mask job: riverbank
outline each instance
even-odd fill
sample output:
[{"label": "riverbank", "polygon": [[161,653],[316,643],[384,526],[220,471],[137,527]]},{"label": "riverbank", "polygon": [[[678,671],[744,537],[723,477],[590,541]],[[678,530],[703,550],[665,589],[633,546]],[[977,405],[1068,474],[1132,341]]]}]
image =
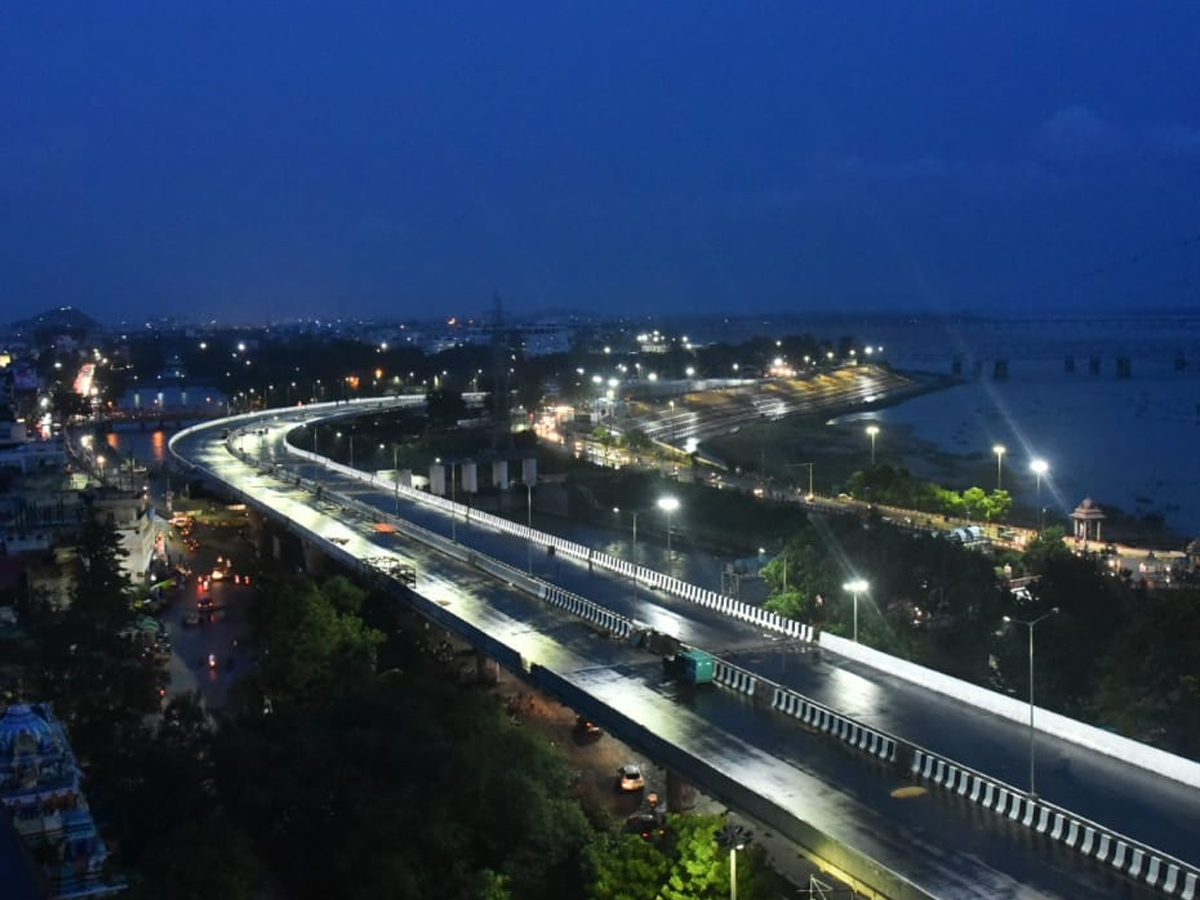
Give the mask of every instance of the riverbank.
[{"label": "riverbank", "polygon": [[[851,413],[839,421],[856,428],[878,425],[880,445],[895,430],[935,447],[934,455],[915,453],[908,466],[916,475],[959,487],[958,477],[991,489],[999,477],[1018,507],[1033,510],[1045,505],[1049,516],[1063,520],[1087,496],[1108,513],[1110,525],[1184,539],[1200,534],[1200,472],[1194,465],[1194,448],[1200,440],[1200,380],[1193,371],[1151,370],[1129,378],[1069,375],[1050,367],[1002,380],[975,380],[883,410],[869,418]],[[1040,480],[1031,469],[1033,459],[1045,460],[1049,470]],[[1006,447],[999,464],[992,447]],[[937,466],[947,456],[960,459]]]},{"label": "riverbank", "polygon": [[[1031,454],[1025,429],[1017,417],[995,415],[990,421],[1005,421],[1008,431],[984,432],[980,441],[967,436],[981,416],[973,410],[969,423],[953,413],[963,401],[983,395],[994,405],[996,386],[948,377],[903,373],[915,380],[914,390],[892,394],[867,408],[857,405],[828,409],[822,414],[755,423],[707,442],[706,447],[743,473],[757,473],[774,488],[837,497],[853,472],[875,465],[905,468],[918,478],[958,491],[977,486],[991,492],[999,484],[1014,495],[1013,523],[1033,525],[1038,521],[1038,486],[1027,462]],[[1088,495],[1106,512],[1104,534],[1146,546],[1181,549],[1193,535],[1157,509],[1179,509],[1188,491],[1178,498],[1167,492],[1163,504],[1145,498],[1122,508],[1103,488],[1108,479],[1100,479],[1095,492],[1078,485],[1084,482],[1075,471],[1059,477],[1052,472],[1041,486],[1047,521],[1070,525],[1069,513]],[[1110,425],[1108,443],[1094,443],[1124,459],[1129,449],[1112,441]],[[1180,459],[1167,470],[1186,480],[1191,470]],[[1004,434],[1009,434],[999,466],[993,448]],[[1050,402],[1049,408],[1064,420],[1069,410]],[[1134,443],[1134,458],[1121,464],[1135,467],[1141,444]],[[1095,465],[1105,457],[1089,450],[1087,460]],[[1037,386],[1026,385],[1035,394],[1026,400],[1038,404]],[[1188,452],[1193,442],[1179,444],[1180,452]],[[1054,432],[1068,432],[1072,426],[1067,422]],[[1020,405],[1010,401],[1005,407],[1012,412]],[[1064,442],[1046,442],[1046,446],[1065,446]],[[961,401],[955,392],[968,392]],[[1160,477],[1160,491],[1168,482]],[[1085,408],[1095,413],[1095,403]],[[1112,422],[1111,413],[1101,421]],[[1106,473],[1115,466],[1105,463]]]}]

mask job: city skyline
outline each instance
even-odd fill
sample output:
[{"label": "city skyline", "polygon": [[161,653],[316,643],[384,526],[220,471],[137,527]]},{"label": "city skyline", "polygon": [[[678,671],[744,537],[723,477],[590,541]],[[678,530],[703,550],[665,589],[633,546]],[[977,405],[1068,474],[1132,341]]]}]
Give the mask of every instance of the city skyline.
[{"label": "city skyline", "polygon": [[282,11],[220,3],[189,10],[135,1],[117,8],[9,7],[0,13],[0,74],[9,86],[0,99],[0,265],[7,274],[0,291],[10,321],[71,304],[104,321],[194,315],[247,323],[318,317],[431,318],[444,309],[485,312],[495,290],[516,316],[546,309],[604,309],[613,315],[918,311],[945,314],[1195,307],[1200,255],[1200,62],[1191,49],[1200,30],[1200,10],[1116,4],[1079,19],[1066,9],[864,5],[852,8],[693,9],[677,3],[595,10],[533,3],[516,10],[457,5],[391,10],[292,4]]}]

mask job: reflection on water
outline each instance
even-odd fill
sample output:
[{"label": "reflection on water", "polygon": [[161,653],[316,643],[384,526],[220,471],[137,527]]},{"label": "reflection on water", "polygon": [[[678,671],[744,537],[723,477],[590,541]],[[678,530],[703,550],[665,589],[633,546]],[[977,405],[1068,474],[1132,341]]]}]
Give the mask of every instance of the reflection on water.
[{"label": "reflection on water", "polygon": [[116,454],[125,460],[131,456],[143,463],[152,466],[163,464],[167,457],[167,447],[171,434],[163,429],[151,431],[115,430],[108,433],[105,438],[106,445]]}]

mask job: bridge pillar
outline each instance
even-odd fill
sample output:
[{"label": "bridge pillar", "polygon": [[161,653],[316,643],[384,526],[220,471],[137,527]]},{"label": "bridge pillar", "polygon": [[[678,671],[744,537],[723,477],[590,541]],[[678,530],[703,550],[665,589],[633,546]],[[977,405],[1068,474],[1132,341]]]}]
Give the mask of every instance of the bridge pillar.
[{"label": "bridge pillar", "polygon": [[1116,373],[1118,378],[1129,378],[1132,374],[1132,366],[1130,357],[1125,356],[1116,358]]},{"label": "bridge pillar", "polygon": [[305,573],[314,578],[318,578],[324,575],[327,568],[328,558],[315,544],[307,541],[301,541],[301,546]]},{"label": "bridge pillar", "polygon": [[666,769],[666,796],[667,810],[671,812],[684,812],[695,808],[696,803],[695,788],[684,780],[679,774],[670,769]]}]

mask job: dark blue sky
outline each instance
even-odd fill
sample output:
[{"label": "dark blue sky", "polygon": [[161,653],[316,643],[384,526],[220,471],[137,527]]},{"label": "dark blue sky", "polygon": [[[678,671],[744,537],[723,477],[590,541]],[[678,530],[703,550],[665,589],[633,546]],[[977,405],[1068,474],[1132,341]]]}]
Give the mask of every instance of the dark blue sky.
[{"label": "dark blue sky", "polygon": [[514,311],[572,308],[618,313],[849,310],[981,311],[1200,306],[1200,178],[1200,5],[1187,2],[812,2],[464,3],[53,2],[0,5],[0,320],[68,303],[104,320],[162,314],[256,322],[322,314],[412,317],[482,311],[497,288]]}]

